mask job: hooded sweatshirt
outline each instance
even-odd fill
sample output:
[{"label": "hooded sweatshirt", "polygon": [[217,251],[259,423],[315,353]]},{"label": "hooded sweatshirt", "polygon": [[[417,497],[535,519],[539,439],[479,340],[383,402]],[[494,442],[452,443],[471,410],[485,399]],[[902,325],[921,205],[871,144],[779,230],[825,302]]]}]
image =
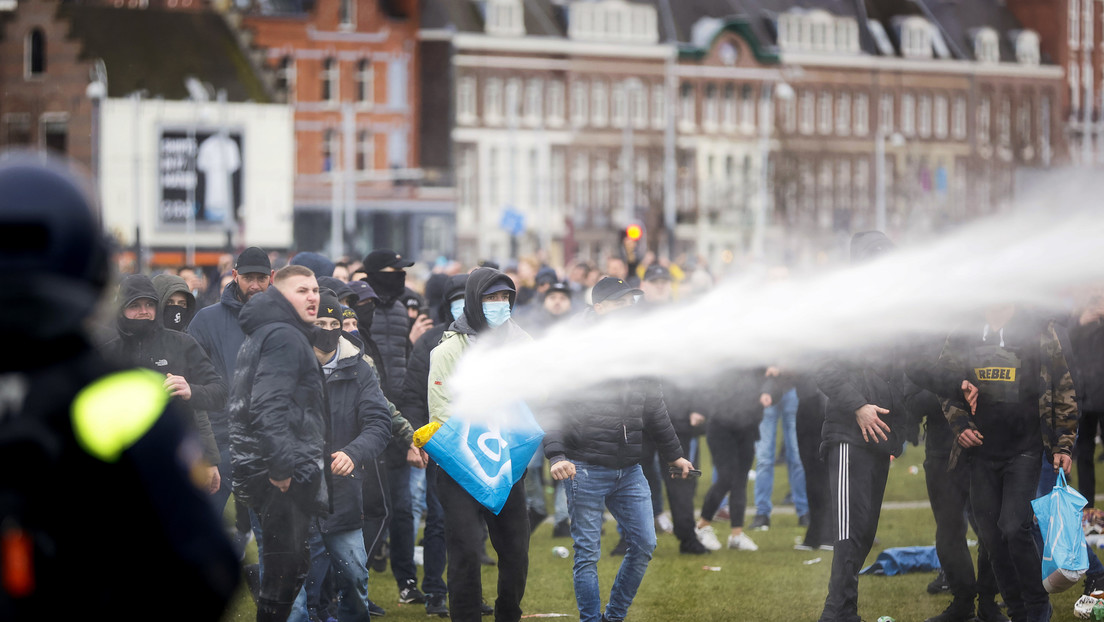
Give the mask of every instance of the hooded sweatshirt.
[{"label": "hooded sweatshirt", "polygon": [[403,414],[416,429],[425,425],[429,422],[427,393],[431,352],[440,342],[443,336],[454,320],[449,303],[455,296],[464,294],[468,274],[452,276],[448,281],[448,287],[436,313],[441,320],[436,326],[422,336],[415,344],[410,358],[401,398],[404,405]]},{"label": "hooded sweatshirt", "polygon": [[186,331],[196,312],[197,305],[195,297],[189,289],[185,280],[177,275],[161,274],[153,277],[152,281],[158,297],[158,319],[164,326],[169,327],[163,322],[167,312],[166,308],[169,297],[175,293],[183,293],[187,299],[186,309],[180,311],[178,306],[169,311],[179,318],[179,321],[173,322],[172,330]]}]

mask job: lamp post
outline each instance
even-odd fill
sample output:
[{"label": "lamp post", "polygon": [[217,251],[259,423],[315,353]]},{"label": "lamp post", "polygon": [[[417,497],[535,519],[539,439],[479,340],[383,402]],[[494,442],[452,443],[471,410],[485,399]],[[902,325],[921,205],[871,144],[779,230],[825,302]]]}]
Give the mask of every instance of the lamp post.
[{"label": "lamp post", "polygon": [[760,261],[764,260],[765,235],[768,199],[770,138],[773,131],[773,103],[775,97],[784,101],[790,101],[796,96],[793,89],[787,82],[780,82],[775,85],[764,83],[762,95],[760,99],[759,124],[760,133],[759,140],[760,161],[755,224],[752,243],[752,253],[754,258]]}]

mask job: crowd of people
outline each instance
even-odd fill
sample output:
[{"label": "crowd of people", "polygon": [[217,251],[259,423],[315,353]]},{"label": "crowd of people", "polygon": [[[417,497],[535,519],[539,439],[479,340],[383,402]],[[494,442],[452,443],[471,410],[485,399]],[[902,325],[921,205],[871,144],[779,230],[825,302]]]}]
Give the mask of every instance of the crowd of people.
[{"label": "crowd of people", "polygon": [[[755,552],[754,531],[770,529],[776,454],[781,443],[791,502],[806,533],[794,549],[832,551],[832,570],[821,621],[858,621],[858,575],[873,545],[891,460],[922,437],[938,555],[951,602],[932,622],[1049,621],[1052,610],[1040,573],[1040,543],[1029,501],[1077,464],[1077,487],[1094,502],[1093,454],[1104,407],[1104,295],[1090,291],[1072,315],[1061,317],[1013,304],[993,305],[947,336],[855,348],[802,367],[779,360],[751,369],[723,369],[690,385],[665,378],[621,378],[551,397],[533,408],[544,433],[543,446],[497,512],[490,511],[458,478],[435,463],[415,439],[454,418],[450,381],[473,343],[509,347],[562,327],[583,328],[625,322],[692,299],[713,285],[708,271],[646,255],[639,262],[613,252],[602,270],[584,261],[565,269],[530,258],[502,266],[488,260],[470,269],[443,260],[426,269],[396,250],[375,249],[360,261],[336,261],[316,253],[297,253],[288,261],[257,247],[246,248],[209,274],[193,266],[125,276],[114,291],[113,321],[86,331],[97,301],[108,287],[108,250],[96,234],[87,196],[67,174],[36,164],[0,167],[0,196],[33,196],[75,225],[56,220],[46,209],[2,207],[0,225],[26,230],[19,244],[0,249],[0,268],[38,278],[37,285],[3,288],[2,332],[9,344],[3,362],[0,453],[13,464],[45,452],[75,487],[105,476],[127,481],[147,552],[163,549],[184,588],[177,606],[210,620],[234,591],[246,543],[255,538],[260,562],[245,572],[262,622],[364,620],[386,613],[369,595],[368,573],[390,567],[402,603],[423,604],[427,614],[470,622],[489,616],[501,622],[517,622],[522,617],[531,532],[543,522],[574,544],[573,586],[581,622],[624,621],[653,556],[658,532],[672,531],[683,555],[704,555],[722,548]],[[0,498],[5,542],[30,530],[30,558],[40,558],[35,530],[60,534],[58,502],[7,483]],[[57,537],[41,584],[109,552],[83,529],[84,543]],[[605,510],[615,518],[621,566],[607,597],[600,592],[597,567]],[[31,611],[63,611],[67,601],[45,602],[49,589],[19,593],[5,580],[0,617],[22,620]],[[895,249],[883,233],[867,231],[851,239],[852,262],[874,261]],[[1104,569],[1092,551],[1077,615],[1089,612],[1104,584]],[[31,416],[47,422],[47,432],[76,450],[51,452],[34,429],[10,426]],[[702,507],[694,506],[702,443],[708,447],[713,467]],[[481,565],[498,563],[496,599],[484,602]],[[89,602],[118,607],[123,591],[86,589]],[[965,540],[968,523],[981,539],[976,571]],[[232,496],[238,518],[231,527],[217,524]],[[754,513],[746,526],[749,475],[754,474]],[[133,571],[125,597],[151,579]],[[731,530],[723,544],[712,524],[727,519]],[[544,485],[555,486],[550,509]]]}]

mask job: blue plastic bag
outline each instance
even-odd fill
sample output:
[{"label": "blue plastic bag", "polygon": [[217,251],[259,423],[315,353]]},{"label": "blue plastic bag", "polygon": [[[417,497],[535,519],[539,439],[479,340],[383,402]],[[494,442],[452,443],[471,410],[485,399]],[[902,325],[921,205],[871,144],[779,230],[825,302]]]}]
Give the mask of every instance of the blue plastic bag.
[{"label": "blue plastic bag", "polygon": [[911,572],[926,572],[940,569],[940,563],[934,546],[915,546],[911,547],[900,547],[885,549],[878,555],[874,563],[861,570],[860,574],[872,574],[890,576]]},{"label": "blue plastic bag", "polygon": [[537,423],[530,409],[523,403],[517,403],[503,417],[495,419],[509,423],[505,425],[472,422],[469,418],[456,414],[437,430],[423,448],[441,468],[480,503],[496,515],[500,513],[514,484],[524,475],[526,467],[541,444],[544,433]]},{"label": "blue plastic bag", "polygon": [[1082,524],[1082,510],[1088,502],[1077,490],[1067,484],[1063,470],[1059,470],[1057,481],[1051,492],[1031,502],[1043,537],[1042,570],[1043,585],[1050,594],[1064,591],[1078,582],[1088,567],[1088,558]]}]

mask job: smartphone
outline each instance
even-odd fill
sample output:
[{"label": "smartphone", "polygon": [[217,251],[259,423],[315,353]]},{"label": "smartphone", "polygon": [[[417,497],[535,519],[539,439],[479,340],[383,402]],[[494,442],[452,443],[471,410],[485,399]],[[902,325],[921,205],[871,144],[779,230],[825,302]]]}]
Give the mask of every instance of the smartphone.
[{"label": "smartphone", "polygon": [[[688,477],[701,477],[702,471],[698,469],[690,469],[688,473]],[[669,469],[669,473],[673,475],[681,475],[682,469],[678,467],[671,466]]]}]

